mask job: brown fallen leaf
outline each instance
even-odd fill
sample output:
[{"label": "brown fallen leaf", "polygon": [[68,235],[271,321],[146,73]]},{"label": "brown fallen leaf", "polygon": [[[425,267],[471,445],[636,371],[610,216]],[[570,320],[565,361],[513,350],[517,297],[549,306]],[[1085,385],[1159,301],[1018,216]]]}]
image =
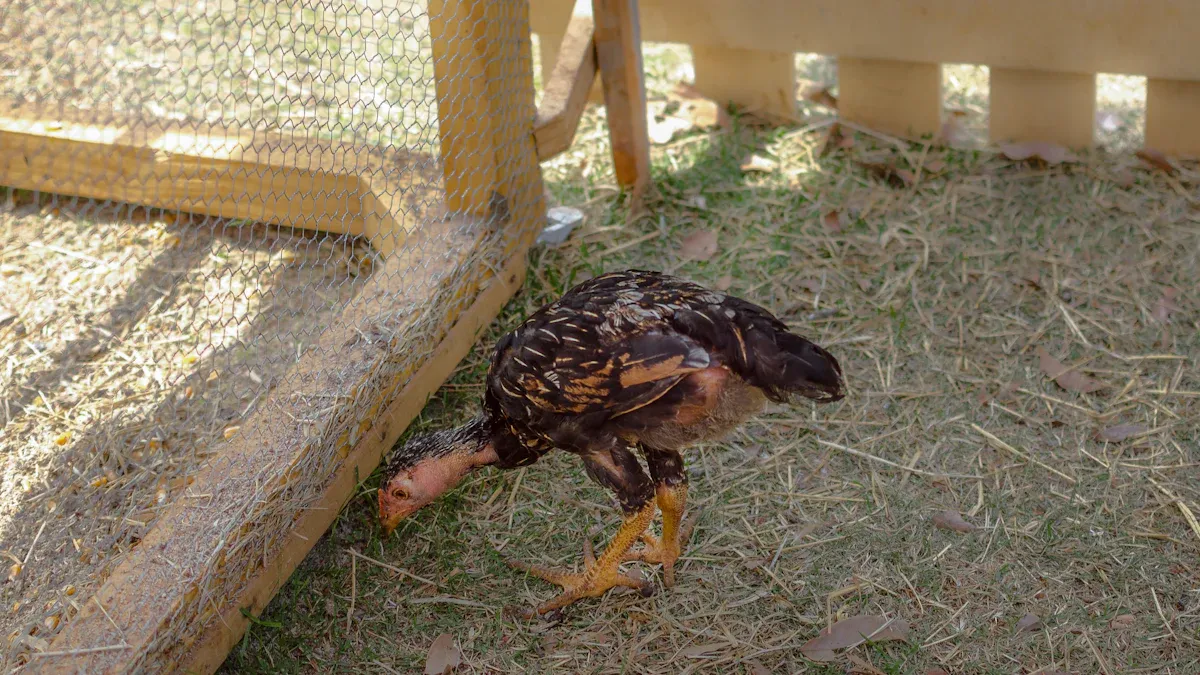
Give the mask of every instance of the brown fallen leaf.
[{"label": "brown fallen leaf", "polygon": [[714,288],[719,291],[726,291],[732,286],[733,280],[732,275],[723,275],[716,280],[714,284]]},{"label": "brown fallen leaf", "polygon": [[740,167],[742,171],[759,171],[768,172],[773,171],[778,168],[778,163],[774,160],[760,155],[754,154],[742,163]]},{"label": "brown fallen leaf", "polygon": [[1147,429],[1145,426],[1136,424],[1122,424],[1099,430],[1094,434],[1097,440],[1115,443],[1121,442],[1131,437],[1144,433]]},{"label": "brown fallen leaf", "polygon": [[935,514],[932,518],[932,522],[938,527],[964,533],[971,532],[977,529],[975,525],[966,521],[958,511],[947,510]]},{"label": "brown fallen leaf", "polygon": [[16,313],[3,306],[0,306],[0,329],[15,321],[19,317]]},{"label": "brown fallen leaf", "polygon": [[808,88],[802,93],[805,100],[828,107],[834,110],[838,110],[838,99],[830,93],[828,86],[815,85]]},{"label": "brown fallen leaf", "polygon": [[830,153],[837,149],[847,149],[854,146],[854,141],[853,136],[846,134],[838,122],[834,122],[828,128],[825,139],[819,152],[817,157],[825,157]]},{"label": "brown fallen leaf", "polygon": [[1156,303],[1152,313],[1153,318],[1160,323],[1166,323],[1172,314],[1180,309],[1176,301],[1178,294],[1178,290],[1172,287],[1163,288],[1162,294]]},{"label": "brown fallen leaf", "polygon": [[716,642],[711,643],[696,645],[684,649],[679,653],[683,656],[689,658],[698,658],[713,654],[722,650],[730,646],[729,642]]},{"label": "brown fallen leaf", "polygon": [[425,675],[446,675],[456,669],[461,663],[461,652],[455,644],[453,636],[448,633],[443,633],[436,638],[432,644],[427,655],[425,670]]},{"label": "brown fallen leaf", "polygon": [[1039,630],[1042,628],[1042,624],[1041,620],[1038,616],[1031,613],[1028,613],[1019,620],[1016,625],[1016,632],[1031,632]]},{"label": "brown fallen leaf", "polygon": [[924,163],[924,170],[931,175],[937,175],[942,173],[946,167],[945,161],[938,159],[934,159]]},{"label": "brown fallen leaf", "polygon": [[751,659],[746,662],[749,670],[749,675],[770,675],[771,671],[766,666],[756,659]]},{"label": "brown fallen leaf", "polygon": [[1133,626],[1136,620],[1135,616],[1131,614],[1123,614],[1115,617],[1109,622],[1109,627],[1115,629],[1123,629]]},{"label": "brown fallen leaf", "polygon": [[1104,384],[1075,370],[1069,370],[1060,362],[1052,356],[1043,348],[1039,346],[1036,350],[1039,360],[1039,366],[1043,373],[1054,380],[1063,389],[1079,393],[1092,393],[1103,388]]},{"label": "brown fallen leaf", "polygon": [[903,619],[895,619],[891,621],[879,616],[855,616],[838,622],[821,632],[817,637],[810,640],[800,647],[801,651],[809,660],[824,662],[836,659],[835,650],[855,647],[869,639],[873,642],[879,642],[891,640],[907,640],[910,625]]},{"label": "brown fallen leaf", "polygon": [[891,187],[900,189],[910,186],[915,182],[915,177],[912,172],[886,163],[868,162],[858,161],[857,163],[876,179],[886,182]]},{"label": "brown fallen leaf", "polygon": [[1078,161],[1078,157],[1066,148],[1055,144],[1036,141],[1030,142],[1000,144],[1000,148],[1005,157],[1011,160],[1018,161],[1030,159],[1037,159],[1049,164],[1054,165],[1065,162],[1073,162]]},{"label": "brown fallen leaf", "polygon": [[841,232],[843,223],[843,215],[841,211],[837,210],[832,210],[825,213],[822,218],[822,221],[827,230],[828,230],[832,233],[837,233]]},{"label": "brown fallen leaf", "polygon": [[1143,148],[1134,153],[1137,157],[1150,166],[1172,176],[1176,174],[1177,170],[1166,155],[1160,151],[1150,148]]},{"label": "brown fallen leaf", "polygon": [[682,239],[679,251],[681,256],[685,259],[703,261],[711,259],[718,250],[718,235],[714,230],[700,229],[692,232]]}]

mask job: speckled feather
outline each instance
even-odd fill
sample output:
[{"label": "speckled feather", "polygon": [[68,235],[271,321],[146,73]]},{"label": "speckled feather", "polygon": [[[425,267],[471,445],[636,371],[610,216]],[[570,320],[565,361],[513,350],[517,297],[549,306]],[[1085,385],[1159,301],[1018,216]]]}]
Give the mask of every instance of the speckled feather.
[{"label": "speckled feather", "polygon": [[772,400],[785,401],[795,393],[826,402],[841,398],[841,370],[833,356],[792,332],[770,312],[752,303],[661,273],[631,270],[598,276],[569,290],[561,299],[539,310],[497,344],[488,377],[485,398],[485,415],[493,422],[492,436],[503,468],[528,465],[556,447],[586,456],[632,445],[649,427],[672,420],[696,392],[691,374],[722,367]]}]

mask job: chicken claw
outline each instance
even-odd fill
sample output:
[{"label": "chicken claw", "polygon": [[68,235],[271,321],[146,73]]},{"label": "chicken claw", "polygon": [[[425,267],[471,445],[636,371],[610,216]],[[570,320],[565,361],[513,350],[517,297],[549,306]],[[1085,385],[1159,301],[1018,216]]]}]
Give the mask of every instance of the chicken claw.
[{"label": "chicken claw", "polygon": [[584,571],[580,573],[567,572],[512,560],[506,560],[510,566],[524,571],[533,576],[563,587],[564,591],[556,597],[541,604],[537,608],[520,612],[527,620],[565,607],[585,597],[598,597],[614,587],[627,587],[637,589],[645,598],[653,594],[654,588],[652,582],[621,573],[619,567],[628,550],[649,525],[654,513],[654,504],[648,504],[639,511],[627,516],[622,525],[599,558],[595,557],[590,540],[584,539]]}]

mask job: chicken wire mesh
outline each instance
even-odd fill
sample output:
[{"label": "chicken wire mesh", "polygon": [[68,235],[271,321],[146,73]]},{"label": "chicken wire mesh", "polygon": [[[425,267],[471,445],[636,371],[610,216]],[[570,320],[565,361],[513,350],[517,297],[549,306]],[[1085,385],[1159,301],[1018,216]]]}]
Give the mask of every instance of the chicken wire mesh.
[{"label": "chicken wire mesh", "polygon": [[[178,529],[164,556],[164,575],[200,570],[169,624],[133,662],[142,669],[180,649],[180,638],[215,620],[238,588],[285,539],[295,514],[317,499],[377,401],[402,386],[445,333],[453,316],[513,251],[518,228],[500,226],[514,204],[540,201],[540,182],[513,173],[495,188],[508,204],[474,220],[448,215],[441,154],[448,127],[467,117],[489,116],[497,164],[512,160],[531,123],[532,92],[509,103],[495,93],[449,100],[446,79],[475,77],[454,61],[438,63],[443,95],[440,125],[431,24],[456,4],[382,0],[309,0],[295,4],[230,0],[9,0],[0,14],[0,186],[0,338],[1,455],[0,550],[10,568],[0,591],[8,668],[38,657],[172,505],[190,497],[192,475],[207,462],[230,481],[195,507],[197,527]],[[484,25],[455,31],[455,35],[527,45],[522,3],[494,3]],[[20,145],[31,124],[50,134],[71,132],[151,153],[147,156],[71,143]],[[258,463],[220,454],[235,438],[253,433],[249,446],[304,450]],[[523,83],[530,64],[524,59],[484,65],[489,76]],[[59,187],[56,193],[21,190],[26,179]],[[181,167],[176,177],[146,168],[163,162]],[[265,420],[254,429],[241,428],[256,415]]]}]

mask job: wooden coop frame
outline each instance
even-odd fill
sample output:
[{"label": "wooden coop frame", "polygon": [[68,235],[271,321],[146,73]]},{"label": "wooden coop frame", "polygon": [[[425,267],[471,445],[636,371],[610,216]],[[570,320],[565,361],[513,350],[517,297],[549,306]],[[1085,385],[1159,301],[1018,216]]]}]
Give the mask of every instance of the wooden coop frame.
[{"label": "wooden coop frame", "polygon": [[[910,139],[939,133],[943,106],[941,64],[962,62],[990,67],[989,137],[992,142],[1044,141],[1080,149],[1094,145],[1097,73],[1147,76],[1145,146],[1178,157],[1200,156],[1200,56],[1200,4],[1176,0],[739,0],[641,0],[639,18],[645,40],[688,44],[692,50],[696,89],[713,100],[788,118],[795,116],[796,84],[793,55],[799,51],[837,56],[840,117],[873,129]],[[571,10],[571,0],[531,0],[533,29],[541,38],[542,63],[553,62]]]},{"label": "wooden coop frame", "polygon": [[[528,0],[429,0],[445,200],[450,216],[416,223],[406,222],[394,188],[356,171],[369,148],[317,141],[298,142],[248,130],[165,126],[151,131],[128,124],[95,125],[82,115],[67,119],[0,100],[0,184],[29,190],[141,204],[149,207],[359,236],[370,242],[383,259],[365,286],[287,376],[221,451],[196,472],[190,492],[210,495],[281,462],[294,467],[305,448],[278,432],[300,381],[308,393],[368,390],[365,381],[338,381],[338,366],[372,358],[353,326],[385,303],[395,306],[422,300],[403,287],[407,269],[442,275],[442,287],[422,293],[453,300],[435,308],[445,330],[435,348],[411,369],[398,374],[355,411],[354,422],[337,435],[341,460],[316,508],[298,509],[292,518],[292,537],[278,550],[235,553],[255,557],[253,573],[223,606],[191,614],[196,630],[161,653],[155,641],[195,596],[201,570],[179,569],[174,575],[150,574],[168,558],[181,532],[220,535],[215,526],[178,498],[157,520],[146,536],[53,640],[49,650],[34,657],[24,670],[36,673],[118,673],[138,669],[138,658],[155,653],[155,672],[214,672],[235,644],[351,498],[359,478],[368,476],[524,280],[527,250],[545,222],[540,162],[569,148],[597,73],[601,75],[618,182],[637,191],[648,181],[649,149],[636,0],[580,0],[570,8],[570,26],[562,31],[561,60],[549,74],[541,107],[535,111]],[[405,247],[409,243],[494,217],[502,210],[501,225],[515,232],[498,273],[450,274],[480,251],[482,236],[448,256],[442,247]],[[497,40],[499,17],[517,16],[516,40]],[[529,123],[512,123],[514,110]]]}]

